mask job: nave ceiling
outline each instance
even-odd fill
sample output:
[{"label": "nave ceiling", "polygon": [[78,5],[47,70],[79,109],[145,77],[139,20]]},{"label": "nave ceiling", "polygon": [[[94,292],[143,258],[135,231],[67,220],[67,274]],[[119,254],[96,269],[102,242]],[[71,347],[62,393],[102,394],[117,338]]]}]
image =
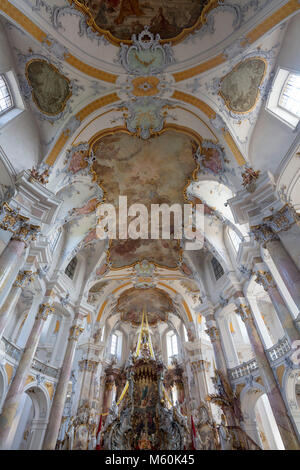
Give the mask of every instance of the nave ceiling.
[{"label": "nave ceiling", "polygon": [[[26,110],[37,135],[37,159],[31,163],[41,171],[49,170],[49,181],[46,186],[62,200],[57,221],[64,229],[64,247],[61,259],[63,268],[75,254],[81,253],[87,265],[86,280],[90,296],[94,293],[92,284],[101,278],[112,288],[102,290],[100,306],[123,278],[129,278],[130,285],[118,300],[134,317],[135,311],[129,306],[130,292],[140,293],[142,284],[159,296],[157,284],[173,274],[178,279],[169,281],[170,286],[184,280],[189,283],[192,272],[185,260],[182,246],[175,240],[131,240],[103,242],[96,238],[97,208],[104,200],[117,205],[118,195],[128,195],[128,204],[142,202],[148,206],[152,203],[205,203],[206,245],[205,250],[212,251],[226,266],[230,265],[223,240],[224,225],[235,225],[231,212],[223,204],[242,188],[242,173],[247,165],[259,168],[257,156],[251,154],[251,140],[273,80],[277,59],[287,28],[286,19],[292,17],[300,7],[296,1],[241,0],[237,6],[230,1],[219,2],[186,0],[185,16],[176,14],[177,3],[170,8],[169,1],[161,8],[156,0],[122,2],[105,0],[99,3],[75,1],[58,0],[54,6],[49,2],[36,0],[12,1],[3,0],[3,23],[15,61],[15,70]],[[3,149],[15,167],[15,173],[31,168],[28,158],[21,159],[17,150],[14,159],[3,143]],[[153,288],[153,276],[136,276],[135,267],[144,260],[158,272]],[[247,233],[247,227],[235,227],[243,235]],[[169,307],[156,315],[163,319]]]}]

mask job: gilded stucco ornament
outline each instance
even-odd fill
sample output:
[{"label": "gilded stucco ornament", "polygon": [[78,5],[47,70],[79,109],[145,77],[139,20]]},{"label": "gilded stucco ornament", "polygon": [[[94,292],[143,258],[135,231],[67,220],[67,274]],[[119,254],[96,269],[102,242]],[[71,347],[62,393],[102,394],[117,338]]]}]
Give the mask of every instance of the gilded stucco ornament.
[{"label": "gilded stucco ornament", "polygon": [[24,270],[26,271],[19,271],[19,272],[13,285],[15,287],[20,288],[18,287],[22,288],[33,282],[34,277],[36,273],[31,272],[33,271],[28,271]]},{"label": "gilded stucco ornament", "polygon": [[294,208],[289,204],[287,204],[278,211],[270,216],[263,219],[263,223],[260,225],[250,227],[251,229],[251,233],[254,237],[256,241],[263,243],[263,247],[269,241],[275,240],[279,240],[278,235],[281,231],[289,230],[293,225],[299,221],[299,217]]},{"label": "gilded stucco ornament", "polygon": [[256,182],[258,179],[260,175],[260,171],[255,171],[253,168],[249,167],[245,167],[244,170],[241,175],[243,180],[242,184],[247,191],[251,193],[255,192],[257,186]]},{"label": "gilded stucco ornament", "polygon": [[227,185],[231,187],[231,183],[228,177],[230,175],[228,174],[235,175],[235,169],[229,166],[230,161],[226,157],[225,151],[223,147],[213,142],[207,140],[203,140],[201,144],[201,150],[199,147],[195,155],[196,159],[199,164],[199,174],[208,174],[213,176],[218,179],[218,181]]},{"label": "gilded stucco ornament", "polygon": [[135,288],[142,289],[152,288],[156,286],[156,282],[155,275],[156,266],[152,263],[147,260],[143,260],[135,265],[133,269],[134,273],[133,284]]},{"label": "gilded stucco ornament", "polygon": [[[162,5],[154,0],[149,0],[147,4],[142,5],[139,0],[130,0],[117,1],[109,4],[101,2],[92,2],[92,0],[69,0],[70,3],[74,5],[85,15],[87,24],[93,28],[98,34],[103,35],[114,45],[119,45],[122,41],[131,44],[130,39],[133,33],[140,33],[146,25],[150,25],[155,34],[160,34],[164,41],[169,41],[175,44],[179,42],[192,32],[206,24],[208,14],[213,10],[218,7],[224,0],[199,0],[195,2],[192,0],[183,0],[179,3],[171,4],[167,3]],[[181,13],[184,8],[184,15]]]},{"label": "gilded stucco ornament", "polygon": [[265,223],[272,229],[274,233],[279,233],[284,230],[288,230],[291,226],[298,222],[299,222],[299,216],[291,204],[287,203],[278,211],[270,216],[263,219],[264,223]]},{"label": "gilded stucco ornament", "polygon": [[13,235],[12,239],[24,242],[26,244],[33,240],[35,240],[40,233],[40,227],[30,224],[29,219],[21,215],[18,208],[17,210],[10,207],[7,203],[3,203],[0,209],[0,229],[11,232]]}]

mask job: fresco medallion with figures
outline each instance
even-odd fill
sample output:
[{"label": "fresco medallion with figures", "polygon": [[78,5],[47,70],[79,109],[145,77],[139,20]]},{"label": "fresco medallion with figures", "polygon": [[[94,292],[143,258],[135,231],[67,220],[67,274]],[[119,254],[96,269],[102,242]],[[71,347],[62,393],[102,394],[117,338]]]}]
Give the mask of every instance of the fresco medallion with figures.
[{"label": "fresco medallion with figures", "polygon": [[159,0],[102,0],[98,1],[90,0],[68,0],[72,3],[87,17],[88,25],[101,34],[106,35],[109,40],[116,44],[123,42],[130,42],[131,38],[133,34],[138,34],[143,30],[145,26],[149,26],[153,34],[159,34],[161,39],[175,43],[183,39],[186,35],[195,30],[200,28],[206,21],[207,14],[213,9],[219,6],[220,2],[213,0],[169,0],[162,2]]}]

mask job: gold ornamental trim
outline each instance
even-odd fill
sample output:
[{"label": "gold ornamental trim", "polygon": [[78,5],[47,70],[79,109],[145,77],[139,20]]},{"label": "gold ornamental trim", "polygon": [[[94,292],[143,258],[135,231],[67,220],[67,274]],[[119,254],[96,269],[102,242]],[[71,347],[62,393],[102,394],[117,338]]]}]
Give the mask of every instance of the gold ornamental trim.
[{"label": "gold ornamental trim", "polygon": [[[127,39],[119,39],[108,30],[102,28],[96,23],[92,14],[89,8],[85,4],[84,0],[68,0],[71,5],[73,5],[87,17],[86,21],[88,26],[92,28],[96,32],[102,35],[112,44],[120,48],[121,43],[131,45],[134,41]],[[190,34],[201,27],[207,23],[207,17],[208,13],[217,8],[225,0],[207,0],[207,4],[205,5],[201,14],[198,19],[193,26],[185,28],[177,35],[172,38],[162,39],[160,41],[161,44],[170,43],[174,45],[178,44]]]}]

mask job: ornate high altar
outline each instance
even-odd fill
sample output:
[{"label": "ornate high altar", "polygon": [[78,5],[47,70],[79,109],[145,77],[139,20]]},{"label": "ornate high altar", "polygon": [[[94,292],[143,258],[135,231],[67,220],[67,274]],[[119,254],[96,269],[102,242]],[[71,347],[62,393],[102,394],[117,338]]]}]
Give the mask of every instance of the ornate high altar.
[{"label": "ornate high altar", "polygon": [[102,432],[101,448],[111,450],[179,450],[186,448],[187,428],[185,419],[177,408],[169,409],[167,405],[170,401],[163,384],[165,367],[161,361],[155,359],[146,316],[146,327],[144,327],[144,316],[143,314],[142,326],[135,355],[131,354],[125,367],[127,382],[119,400],[120,408],[115,404],[111,409]]}]

